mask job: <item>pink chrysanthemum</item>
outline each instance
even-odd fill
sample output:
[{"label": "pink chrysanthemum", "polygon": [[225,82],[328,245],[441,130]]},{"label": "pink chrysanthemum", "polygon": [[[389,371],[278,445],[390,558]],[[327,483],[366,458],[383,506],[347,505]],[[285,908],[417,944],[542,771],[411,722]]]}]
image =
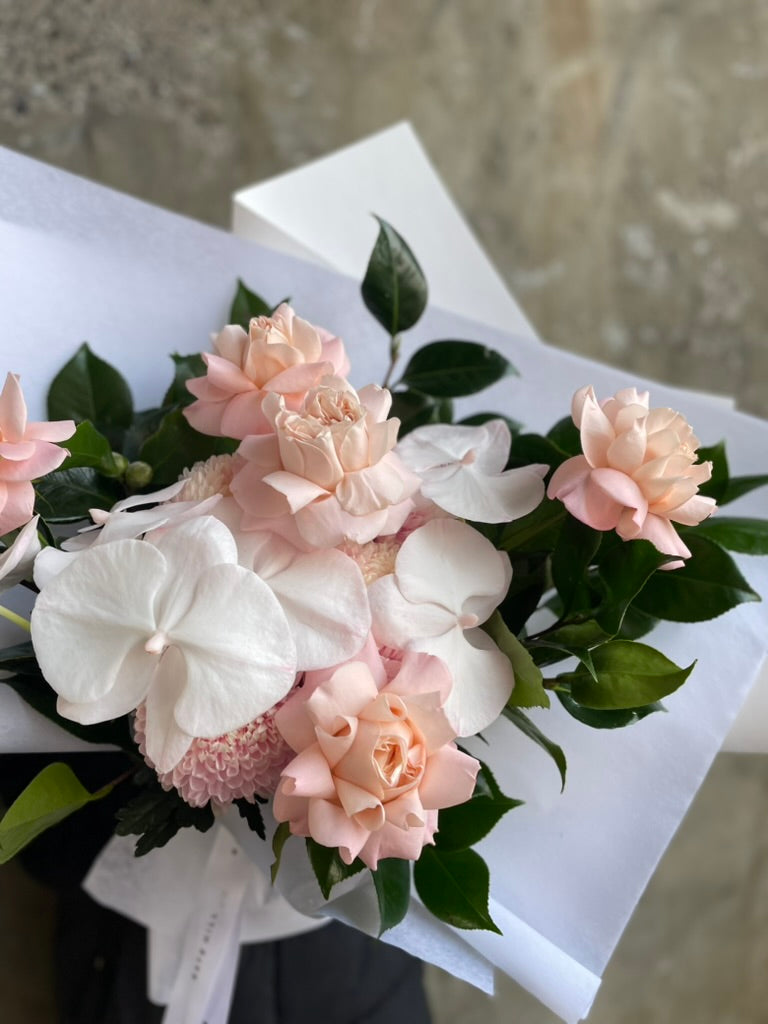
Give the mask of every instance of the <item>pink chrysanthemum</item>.
[{"label": "pink chrysanthemum", "polygon": [[[202,807],[210,801],[219,808],[241,798],[253,803],[256,797],[269,797],[275,792],[283,769],[295,755],[275,727],[274,715],[283,702],[274,707],[243,727],[212,739],[195,738],[184,757],[170,772],[158,773],[159,782],[166,791],[175,788],[186,802],[194,807]],[[144,744],[146,709],[143,703],[135,710],[134,737],[149,767],[156,767],[147,756]]]},{"label": "pink chrysanthemum", "polygon": [[201,501],[216,494],[228,495],[231,493],[229,487],[233,477],[242,464],[242,460],[236,455],[215,455],[204,461],[195,463],[192,467],[183,472],[184,487],[173,500],[178,501]]}]

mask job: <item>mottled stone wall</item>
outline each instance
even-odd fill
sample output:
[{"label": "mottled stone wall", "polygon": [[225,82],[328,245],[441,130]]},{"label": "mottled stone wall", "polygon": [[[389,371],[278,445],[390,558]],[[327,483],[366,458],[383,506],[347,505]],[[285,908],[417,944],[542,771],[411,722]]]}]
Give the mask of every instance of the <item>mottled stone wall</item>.
[{"label": "mottled stone wall", "polygon": [[400,119],[411,119],[456,198],[542,334],[558,344],[680,383],[735,393],[745,407],[768,415],[768,288],[762,287],[768,250],[768,5],[764,0],[476,0],[123,0],[0,0],[0,142],[161,204],[222,224],[227,222],[232,189],[289,168]]}]

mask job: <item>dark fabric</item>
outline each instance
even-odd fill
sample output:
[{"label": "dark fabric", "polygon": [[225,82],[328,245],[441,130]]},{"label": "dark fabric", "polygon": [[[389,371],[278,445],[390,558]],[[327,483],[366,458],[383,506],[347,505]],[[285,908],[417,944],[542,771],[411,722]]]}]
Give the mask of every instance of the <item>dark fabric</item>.
[{"label": "dark fabric", "polygon": [[[430,1019],[421,979],[421,963],[398,950],[335,922],[317,931],[281,941],[245,946],[242,951],[229,1024],[429,1024]],[[160,1024],[163,1011],[145,999],[146,935],[144,929],[94,903],[80,890],[61,897],[61,913],[56,945],[57,1000],[61,1010],[60,1024]]]},{"label": "dark fabric", "polygon": [[[35,877],[59,891],[59,914],[54,955],[60,1024],[160,1024],[164,1012],[146,999],[146,933],[143,928],[92,901],[79,887],[91,863],[114,830],[114,811],[132,795],[129,782],[104,800],[89,805],[35,840],[20,856],[25,868]],[[243,947],[229,1024],[429,1024],[429,1014],[421,979],[421,963],[401,951],[335,922],[308,934],[277,942]],[[128,763],[122,754],[87,753],[61,756],[92,792],[122,774]],[[4,755],[0,757],[0,797],[8,805],[51,759],[51,755]]]}]

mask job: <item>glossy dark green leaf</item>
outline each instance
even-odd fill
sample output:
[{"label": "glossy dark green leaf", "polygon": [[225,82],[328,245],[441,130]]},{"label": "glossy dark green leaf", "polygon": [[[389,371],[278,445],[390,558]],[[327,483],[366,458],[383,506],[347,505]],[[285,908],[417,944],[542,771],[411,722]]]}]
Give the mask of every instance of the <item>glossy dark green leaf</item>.
[{"label": "glossy dark green leaf", "polygon": [[761,600],[739,571],[733,560],[723,548],[708,538],[692,531],[685,534],[685,541],[692,554],[682,568],[654,573],[635,600],[636,607],[658,618],[684,622],[704,621],[715,617],[742,603]]},{"label": "glossy dark green leaf", "polygon": [[547,439],[553,443],[559,450],[566,453],[570,456],[580,455],[582,451],[580,431],[575,425],[572,419],[569,415],[557,422],[547,433]]},{"label": "glossy dark green leaf", "polygon": [[[752,555],[768,555],[768,521],[760,519],[716,516],[701,523],[696,529],[696,535],[705,537],[730,550]],[[689,535],[686,533],[686,542]]]},{"label": "glossy dark green leaf", "polygon": [[724,492],[719,499],[719,505],[723,506],[754,490],[768,485],[768,475],[747,475],[743,476],[735,477],[730,478]]},{"label": "glossy dark green leaf", "polygon": [[241,279],[238,279],[237,287],[229,313],[229,323],[238,325],[247,331],[251,319],[260,316],[270,316],[273,308],[260,296],[248,288]]},{"label": "glossy dark green leaf", "polygon": [[503,530],[497,546],[502,550],[513,552],[527,552],[552,551],[568,513],[562,503],[545,498],[532,512],[506,525]]},{"label": "glossy dark green leaf", "polygon": [[529,554],[515,551],[509,553],[512,567],[512,578],[507,594],[499,607],[499,612],[510,630],[517,635],[523,630],[532,614],[538,607],[543,594],[551,585],[548,572],[548,557],[546,553],[538,552]]},{"label": "glossy dark green leaf", "polygon": [[336,848],[330,848],[320,845],[310,838],[305,841],[311,865],[323,895],[326,900],[330,898],[331,891],[335,885],[363,870],[365,866],[358,857],[349,865],[345,864]]},{"label": "glossy dark green leaf", "polygon": [[154,849],[166,845],[181,828],[192,827],[204,833],[213,826],[215,819],[210,804],[197,808],[186,803],[176,789],[165,791],[155,779],[125,806],[117,812],[116,835],[139,835],[135,850],[135,856],[142,856]]},{"label": "glossy dark green leaf", "polygon": [[442,340],[430,343],[417,350],[407,364],[401,381],[410,388],[435,397],[448,398],[470,395],[487,387],[508,375],[516,372],[510,363],[500,353],[477,342],[453,340]]},{"label": "glossy dark green leaf", "polygon": [[664,707],[659,701],[639,708],[616,710],[599,710],[583,707],[579,704],[566,692],[557,690],[557,696],[563,706],[570,715],[578,721],[590,727],[598,729],[609,729],[622,728],[637,723],[652,713],[665,711]]},{"label": "glossy dark green leaf", "polygon": [[570,456],[549,439],[537,434],[527,433],[522,433],[514,437],[508,465],[512,468],[530,465],[535,463],[548,465],[551,469],[555,469]]},{"label": "glossy dark green leaf", "polygon": [[439,811],[439,825],[436,841],[437,847],[442,850],[459,850],[468,849],[487,835],[508,811],[522,805],[522,801],[507,797],[501,790],[489,767],[481,762],[473,795],[470,800],[460,805]]},{"label": "glossy dark green leaf", "polygon": [[561,790],[565,787],[567,768],[566,757],[561,747],[546,737],[541,731],[519,708],[507,706],[503,709],[504,716],[517,727],[520,731],[544,750],[553,760],[558,770],[561,780]]},{"label": "glossy dark green leaf", "polygon": [[133,401],[128,384],[116,369],[93,353],[85,342],[69,362],[61,369],[52,382],[48,395],[48,417],[53,420],[63,419],[90,420],[98,430],[109,438],[112,445],[116,447],[116,437],[131,424],[133,412]]},{"label": "glossy dark green leaf", "polygon": [[92,467],[103,475],[110,477],[116,477],[120,475],[121,468],[114,456],[111,445],[108,439],[96,429],[90,421],[86,420],[78,424],[76,431],[63,445],[70,453],[61,465],[59,470],[67,470],[78,467]]},{"label": "glossy dark green leaf", "polygon": [[714,498],[719,503],[722,499],[728,487],[729,479],[729,469],[725,446],[725,442],[720,441],[717,445],[706,447],[700,447],[697,451],[697,460],[700,464],[709,460],[712,464],[712,475],[709,481],[700,486],[699,491],[702,495]]},{"label": "glossy dark green leaf", "polygon": [[163,487],[176,481],[185,469],[191,467],[195,462],[204,460],[215,454],[228,454],[233,452],[238,442],[224,438],[212,437],[198,433],[188,423],[181,409],[175,409],[164,416],[157,431],[146,440],[140,449],[139,458],[149,464],[154,470],[153,487]]},{"label": "glossy dark green leaf", "polygon": [[426,846],[414,866],[414,882],[419,896],[427,909],[440,920],[454,927],[465,929],[483,929],[501,934],[488,912],[489,874],[487,866],[480,856],[473,850],[445,851],[435,847]]},{"label": "glossy dark green leaf", "polygon": [[518,707],[550,707],[549,697],[543,686],[543,679],[541,671],[534,662],[529,652],[516,636],[510,631],[497,610],[483,626],[484,631],[491,637],[501,651],[509,660],[513,669],[515,680],[515,686],[509,700],[510,705]]},{"label": "glossy dark green leaf", "polygon": [[567,615],[574,607],[580,608],[589,607],[587,572],[601,543],[601,534],[569,515],[564,522],[552,555],[551,569],[553,581],[562,601],[563,613]]},{"label": "glossy dark green leaf", "polygon": [[206,366],[201,355],[197,353],[185,355],[175,353],[171,355],[174,365],[174,377],[163,399],[163,406],[169,406],[178,405],[185,406],[194,401],[194,397],[185,386],[188,380],[206,375]]},{"label": "glossy dark green leaf", "polygon": [[23,655],[23,645],[3,652],[5,657],[0,663],[0,670],[15,673],[0,678],[0,685],[7,685],[17,693],[28,705],[67,732],[90,744],[107,744],[117,746],[132,752],[136,750],[127,717],[85,726],[61,717],[57,711],[57,695],[44,678],[34,658],[30,659]]},{"label": "glossy dark green leaf", "polygon": [[283,848],[291,835],[289,822],[281,822],[277,826],[272,838],[272,849],[275,859],[270,868],[270,875],[272,884],[274,885],[279,871]]},{"label": "glossy dark green leaf", "polygon": [[94,508],[108,510],[124,493],[119,486],[101,475],[93,468],[84,466],[71,469],[56,470],[36,482],[36,509],[49,523],[61,523],[74,522],[88,518],[89,509]]},{"label": "glossy dark green leaf", "polygon": [[109,794],[114,786],[109,785],[91,794],[80,782],[67,764],[57,762],[48,765],[32,780],[8,809],[0,822],[0,864],[6,863],[40,834],[91,802],[101,799]]},{"label": "glossy dark green leaf", "polygon": [[607,634],[614,635],[621,630],[628,608],[656,570],[668,560],[669,556],[663,555],[649,541],[641,540],[620,543],[612,546],[606,554],[600,553],[598,575],[604,587],[604,596],[599,607],[594,614],[595,619]]},{"label": "glossy dark green leaf", "polygon": [[420,318],[427,304],[428,292],[426,279],[416,258],[407,243],[389,223],[378,217],[379,233],[371,254],[361,289],[364,302],[369,311],[392,337],[412,327]]},{"label": "glossy dark green leaf", "polygon": [[633,709],[654,703],[678,689],[687,678],[694,666],[680,668],[660,652],[642,643],[615,639],[593,650],[592,657],[596,678],[582,666],[571,672],[558,675],[558,681],[570,687],[571,696],[581,705],[589,708],[610,710]]},{"label": "glossy dark green leaf", "polygon": [[410,862],[396,857],[379,860],[376,870],[371,871],[379,908],[380,920],[379,936],[401,922],[407,913],[410,901],[411,879]]},{"label": "glossy dark green leaf", "polygon": [[[549,629],[528,638],[527,644],[537,665],[550,664],[563,659],[559,656],[552,658],[546,657],[546,652],[551,651],[577,657],[588,672],[594,675],[592,656],[592,650],[611,638],[594,619],[588,619],[582,622],[566,623]],[[545,656],[541,656],[543,649]]]},{"label": "glossy dark green leaf", "polygon": [[266,840],[266,833],[262,814],[258,802],[251,803],[243,798],[234,801],[235,805],[238,809],[240,815],[246,822],[250,830],[255,832],[262,840]]}]

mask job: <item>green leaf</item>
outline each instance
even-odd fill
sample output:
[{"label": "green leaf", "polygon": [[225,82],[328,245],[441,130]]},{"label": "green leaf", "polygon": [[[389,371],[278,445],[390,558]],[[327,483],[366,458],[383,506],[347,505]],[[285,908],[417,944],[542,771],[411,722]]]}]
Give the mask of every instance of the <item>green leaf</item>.
[{"label": "green leaf", "polygon": [[171,355],[174,365],[174,378],[163,399],[162,406],[169,406],[178,405],[185,406],[196,400],[186,386],[188,380],[206,375],[206,366],[201,354],[195,353],[184,355],[175,353]]},{"label": "green leaf", "polygon": [[547,439],[553,443],[559,450],[570,456],[580,455],[582,453],[581,436],[571,417],[567,416],[557,422],[547,434]]},{"label": "green leaf", "polygon": [[273,308],[260,296],[248,288],[241,279],[238,279],[236,292],[231,305],[228,323],[240,325],[247,333],[249,326],[250,319],[260,316],[270,316]]},{"label": "green leaf", "polygon": [[120,432],[130,425],[133,413],[133,401],[127,382],[116,369],[95,355],[85,342],[53,380],[48,395],[48,418],[54,420],[63,419],[90,420],[100,432],[106,434],[113,446],[118,447],[116,442]]},{"label": "green leaf", "polygon": [[272,849],[275,859],[270,868],[270,875],[272,884],[274,884],[279,871],[283,848],[291,835],[290,827],[288,822],[280,822],[274,833],[272,841]]},{"label": "green leaf", "polygon": [[724,493],[720,497],[718,504],[723,506],[752,491],[761,487],[768,485],[768,475],[749,475],[747,476],[733,477],[729,479]]},{"label": "green leaf", "polygon": [[727,552],[713,541],[695,532],[685,534],[685,541],[692,554],[682,568],[654,573],[635,600],[635,605],[642,611],[659,618],[683,622],[703,621],[714,618],[741,603],[761,600],[744,578]]},{"label": "green leaf", "polygon": [[508,465],[510,469],[537,463],[549,465],[551,469],[555,469],[570,456],[549,439],[536,434],[522,433],[514,437]]},{"label": "green leaf", "polygon": [[414,881],[419,896],[427,909],[440,920],[454,927],[465,929],[482,929],[502,934],[488,913],[489,873],[487,866],[480,856],[473,850],[445,851],[439,848],[426,846],[414,866]]},{"label": "green leaf", "polygon": [[36,508],[47,521],[53,523],[64,523],[87,519],[90,508],[109,509],[124,493],[119,486],[103,477],[93,468],[85,466],[69,469],[58,469],[36,482]]},{"label": "green leaf", "polygon": [[529,652],[513,633],[507,627],[497,610],[482,627],[512,664],[515,680],[515,685],[509,700],[510,705],[518,707],[550,707],[550,700],[543,686],[543,678],[540,670],[533,660]]},{"label": "green leaf", "polygon": [[540,650],[548,651],[563,652],[567,655],[577,657],[588,671],[593,675],[592,650],[610,639],[610,635],[605,632],[593,618],[582,622],[568,623],[551,628],[528,638],[527,642],[537,664],[550,664],[563,658],[540,657]]},{"label": "green leaf", "polygon": [[638,722],[654,712],[665,711],[664,706],[658,702],[638,708],[615,710],[599,710],[583,707],[574,700],[571,695],[564,691],[557,690],[556,694],[562,705],[570,715],[583,724],[593,728],[604,729],[622,728]]},{"label": "green leaf", "polygon": [[117,824],[115,830],[117,835],[140,835],[135,850],[135,856],[143,856],[151,850],[165,845],[182,828],[193,827],[204,833],[214,824],[215,819],[210,804],[195,809],[186,803],[175,789],[165,792],[156,779],[117,813]]},{"label": "green leaf", "polygon": [[468,849],[487,835],[508,811],[522,805],[522,801],[507,797],[501,790],[488,766],[481,761],[473,796],[463,804],[439,811],[439,826],[435,844],[440,850],[452,851]]},{"label": "green leaf", "polygon": [[96,470],[101,474],[110,477],[116,477],[120,475],[121,469],[114,456],[111,445],[108,439],[96,429],[90,421],[86,420],[79,423],[73,436],[66,441],[63,445],[70,453],[58,469],[64,471],[79,467],[90,467]]},{"label": "green leaf", "polygon": [[234,801],[238,809],[240,816],[244,818],[250,829],[255,832],[262,840],[266,840],[266,833],[262,814],[258,802],[251,803],[242,797]]},{"label": "green leaf", "polygon": [[328,900],[333,887],[340,882],[360,872],[366,866],[358,857],[349,866],[342,861],[337,848],[324,847],[308,837],[306,844],[310,862],[324,898]]},{"label": "green leaf", "polygon": [[479,412],[464,418],[458,421],[459,425],[476,426],[483,425],[494,420],[502,420],[507,426],[513,438],[521,432],[523,426],[520,422],[500,413],[488,412]]},{"label": "green leaf", "polygon": [[46,766],[29,784],[11,805],[0,822],[0,864],[6,863],[40,834],[91,802],[101,799],[110,793],[114,786],[108,785],[92,794],[82,785],[68,765],[58,762]]},{"label": "green leaf", "polygon": [[69,733],[91,744],[107,744],[116,746],[135,753],[136,747],[132,737],[127,716],[109,721],[86,726],[61,717],[57,711],[57,696],[42,675],[35,660],[26,662],[19,658],[15,664],[9,661],[3,661],[0,665],[3,671],[13,671],[14,674],[0,679],[0,685],[7,685],[12,689],[32,708]]},{"label": "green leaf", "polygon": [[428,294],[426,279],[417,260],[406,242],[393,227],[378,216],[379,231],[361,287],[363,300],[368,310],[392,337],[412,327],[420,318],[426,307]]},{"label": "green leaf", "polygon": [[225,438],[207,436],[199,433],[190,426],[181,409],[175,409],[164,416],[158,430],[145,441],[140,450],[139,458],[151,465],[154,471],[153,487],[164,487],[176,481],[185,469],[216,454],[231,454],[237,446],[238,442]]},{"label": "green leaf", "polygon": [[469,341],[441,340],[426,345],[416,351],[408,362],[401,380],[408,387],[435,397],[448,398],[470,395],[487,387],[506,376],[516,372],[510,363],[498,352],[481,344]]},{"label": "green leaf", "polygon": [[[768,555],[768,521],[760,519],[716,516],[701,523],[696,529],[697,536],[704,536],[727,549],[751,555]],[[686,544],[688,538],[686,533]]]},{"label": "green leaf", "polygon": [[574,607],[589,606],[587,579],[587,572],[601,543],[601,534],[568,514],[553,551],[551,567],[553,581],[562,601],[563,614],[567,615]]},{"label": "green leaf", "polygon": [[728,487],[729,479],[729,469],[724,441],[709,447],[701,447],[696,451],[698,463],[712,461],[712,474],[710,480],[700,486],[699,493],[704,496],[713,497],[719,504]]},{"label": "green leaf", "polygon": [[567,767],[566,759],[562,748],[547,738],[519,708],[507,706],[502,710],[505,717],[515,725],[520,731],[544,750],[553,760],[559,772],[561,780],[561,791],[565,787]]},{"label": "green leaf", "polygon": [[568,514],[562,503],[545,498],[531,513],[506,525],[497,545],[500,549],[512,552],[549,552],[555,547],[562,525]]},{"label": "green leaf", "polygon": [[410,885],[411,881],[410,862],[396,857],[379,860],[376,870],[371,871],[378,902],[380,917],[379,937],[386,931],[394,927],[402,921],[408,910],[410,899]]},{"label": "green leaf", "polygon": [[595,649],[592,656],[596,679],[582,666],[573,672],[561,674],[558,678],[559,683],[570,686],[571,695],[581,705],[588,708],[612,710],[621,709],[635,709],[655,702],[677,690],[688,677],[695,663],[684,669],[680,668],[659,651],[637,641],[613,640]]},{"label": "green leaf", "polygon": [[512,633],[519,634],[525,627],[530,617],[537,609],[544,591],[551,586],[548,571],[548,555],[541,552],[526,554],[515,551],[510,553],[510,560],[512,567],[512,578],[507,594],[499,607],[499,611],[505,623]]},{"label": "green leaf", "polygon": [[611,547],[599,559],[598,576],[604,586],[604,597],[593,617],[607,634],[614,635],[621,631],[627,611],[632,602],[658,568],[669,560],[670,556],[662,554],[647,540],[622,542]]}]

